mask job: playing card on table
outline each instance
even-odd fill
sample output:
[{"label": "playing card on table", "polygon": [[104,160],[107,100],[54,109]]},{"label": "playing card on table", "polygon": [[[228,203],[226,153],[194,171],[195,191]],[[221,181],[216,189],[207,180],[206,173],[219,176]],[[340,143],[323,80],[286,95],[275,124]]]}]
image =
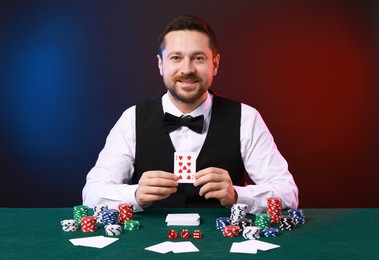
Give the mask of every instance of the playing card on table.
[{"label": "playing card on table", "polygon": [[174,155],[174,174],[176,174],[179,178],[178,182],[181,183],[194,183],[195,179],[194,176],[196,172],[196,157],[195,159],[196,154],[193,152],[175,152]]}]

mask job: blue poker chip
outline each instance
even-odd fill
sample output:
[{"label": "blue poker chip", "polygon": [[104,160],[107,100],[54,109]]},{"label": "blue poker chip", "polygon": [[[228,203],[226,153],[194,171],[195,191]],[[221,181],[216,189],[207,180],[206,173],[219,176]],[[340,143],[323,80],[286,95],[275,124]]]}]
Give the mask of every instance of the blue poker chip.
[{"label": "blue poker chip", "polygon": [[104,226],[105,226],[113,224],[118,224],[119,222],[119,213],[118,211],[114,209],[109,209],[111,210],[106,210],[102,212],[102,221]]},{"label": "blue poker chip", "polygon": [[231,221],[230,218],[226,217],[221,217],[216,219],[216,228],[217,230],[221,230],[222,231],[225,226],[229,226],[231,225]]},{"label": "blue poker chip", "polygon": [[264,228],[261,232],[262,235],[266,237],[275,237],[279,235],[279,229],[277,228],[271,228],[268,227]]}]

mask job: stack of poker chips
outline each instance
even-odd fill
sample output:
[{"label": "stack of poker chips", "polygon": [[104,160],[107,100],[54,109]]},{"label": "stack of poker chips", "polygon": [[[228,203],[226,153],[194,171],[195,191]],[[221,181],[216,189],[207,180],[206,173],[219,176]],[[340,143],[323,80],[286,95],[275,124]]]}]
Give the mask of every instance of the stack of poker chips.
[{"label": "stack of poker chips", "polygon": [[245,228],[244,227],[242,234],[245,239],[251,239],[249,240],[258,239],[260,238],[260,228],[258,227],[253,226],[249,226]]},{"label": "stack of poker chips", "polygon": [[129,221],[125,221],[124,224],[124,230],[130,230],[128,231],[135,230],[139,229],[140,225],[138,220],[127,220]]},{"label": "stack of poker chips", "polygon": [[274,223],[278,223],[282,212],[282,200],[279,198],[267,198],[267,212],[265,212],[271,216],[271,222]]},{"label": "stack of poker chips", "polygon": [[132,220],[133,219],[134,209],[132,204],[127,203],[123,203],[118,205],[119,213],[119,220],[120,224],[122,224],[126,221]]},{"label": "stack of poker chips", "polygon": [[86,216],[82,218],[81,223],[81,228],[82,232],[95,232],[97,229],[97,217],[93,216]]},{"label": "stack of poker chips", "polygon": [[296,228],[296,225],[295,218],[291,216],[286,216],[284,215],[280,217],[279,228],[279,229],[284,230],[292,230]]},{"label": "stack of poker chips", "polygon": [[238,236],[240,231],[240,227],[239,226],[231,225],[230,226],[226,226],[224,227],[222,232],[223,234],[223,236],[229,237],[233,237]]},{"label": "stack of poker chips", "polygon": [[294,217],[296,224],[305,224],[305,216],[303,210],[299,209],[289,209],[288,212],[290,216]]},{"label": "stack of poker chips", "polygon": [[229,217],[220,217],[216,219],[216,229],[222,231],[225,226],[229,226],[231,223],[231,221]]},{"label": "stack of poker chips", "polygon": [[119,212],[115,209],[110,209],[102,212],[102,220],[104,227],[111,224],[118,224],[119,222]]},{"label": "stack of poker chips", "polygon": [[81,205],[77,205],[79,206],[74,206],[73,211],[73,216],[74,218],[77,223],[81,223],[82,218],[89,215],[89,208],[87,206]]},{"label": "stack of poker chips", "polygon": [[98,204],[100,205],[95,205],[93,209],[94,210],[93,215],[93,216],[97,217],[97,222],[101,224],[103,223],[102,220],[102,212],[106,210],[108,210],[108,206],[104,204]]},{"label": "stack of poker chips", "polygon": [[63,220],[61,221],[62,229],[62,230],[66,232],[77,231],[78,229],[78,224],[76,220],[72,219],[67,219],[69,220]]},{"label": "stack of poker chips", "polygon": [[269,227],[271,220],[271,216],[269,214],[265,213],[260,213],[256,214],[256,217],[254,225],[255,226],[259,227],[261,229],[265,229],[263,228]]},{"label": "stack of poker chips", "polygon": [[246,227],[253,226],[253,221],[252,219],[244,218],[240,220],[239,225],[241,231],[245,229]]},{"label": "stack of poker chips", "polygon": [[267,227],[263,229],[261,233],[266,237],[276,237],[279,233],[279,229],[277,228],[271,228]]},{"label": "stack of poker chips", "polygon": [[122,233],[122,229],[120,225],[116,224],[110,224],[106,226],[105,227],[105,232],[107,236],[117,236],[121,234]]},{"label": "stack of poker chips", "polygon": [[231,209],[231,216],[230,214],[231,225],[239,225],[240,220],[245,218],[247,214],[247,205],[245,204],[234,204]]}]

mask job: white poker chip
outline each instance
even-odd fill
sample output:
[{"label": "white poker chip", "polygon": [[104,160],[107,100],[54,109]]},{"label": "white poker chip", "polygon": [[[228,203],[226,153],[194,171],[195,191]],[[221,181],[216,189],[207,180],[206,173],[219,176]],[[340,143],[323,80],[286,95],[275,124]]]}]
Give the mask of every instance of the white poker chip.
[{"label": "white poker chip", "polygon": [[121,234],[122,233],[122,229],[120,225],[114,224],[110,224],[105,226],[105,232],[107,236],[117,236]]},{"label": "white poker chip", "polygon": [[244,228],[242,234],[245,239],[251,239],[249,240],[259,239],[260,237],[260,228],[258,227],[253,226],[249,226]]},{"label": "white poker chip", "polygon": [[78,229],[78,224],[76,220],[72,219],[68,219],[66,220],[62,220],[61,222],[62,228],[62,230],[66,232],[70,232],[77,231]]}]

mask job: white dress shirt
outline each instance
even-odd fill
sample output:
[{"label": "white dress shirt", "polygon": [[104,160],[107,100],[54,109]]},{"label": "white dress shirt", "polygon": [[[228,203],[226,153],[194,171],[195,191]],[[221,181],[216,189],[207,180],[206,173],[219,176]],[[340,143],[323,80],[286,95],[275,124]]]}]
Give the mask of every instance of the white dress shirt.
[{"label": "white dress shirt", "polygon": [[[283,208],[298,208],[298,189],[290,172],[286,161],[277,149],[272,136],[260,115],[255,109],[242,103],[240,134],[241,144],[241,154],[245,168],[255,185],[239,186],[233,186],[238,195],[238,203],[248,204],[248,213],[256,213],[265,211],[267,207],[267,197],[278,197],[282,199]],[[134,173],[136,139],[135,126],[135,105],[124,112],[110,132],[106,140],[105,146],[101,152],[95,165],[88,174],[86,184],[83,190],[83,204],[92,207],[98,204],[107,204],[109,208],[117,208],[118,204],[126,202],[133,204],[136,211],[144,210],[136,203],[135,194],[138,184],[131,185],[127,184]],[[186,127],[182,127],[170,133],[171,140],[176,151],[199,153],[207,135],[211,114],[213,95],[209,94],[206,100],[199,107],[188,115],[194,116],[204,115],[204,130],[200,135]],[[179,117],[183,114],[170,100],[167,93],[162,98],[163,111]]]}]

